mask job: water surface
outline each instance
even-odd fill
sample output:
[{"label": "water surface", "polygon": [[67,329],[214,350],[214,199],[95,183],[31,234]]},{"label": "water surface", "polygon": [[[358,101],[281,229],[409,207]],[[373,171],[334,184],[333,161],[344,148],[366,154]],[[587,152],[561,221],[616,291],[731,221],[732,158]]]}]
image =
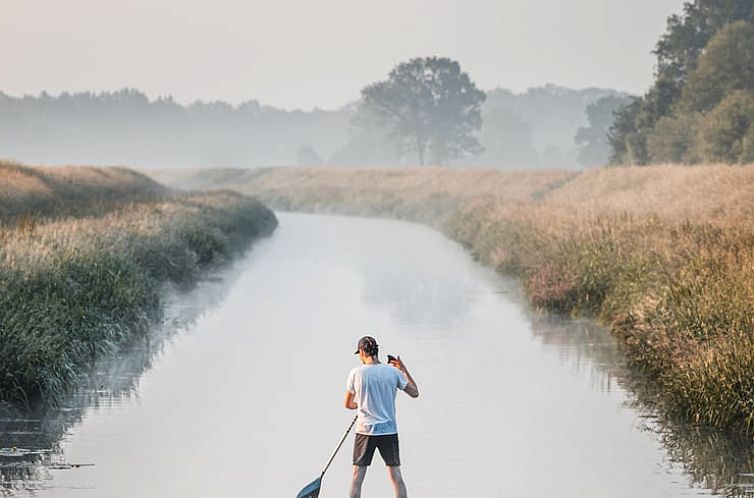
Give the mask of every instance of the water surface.
[{"label": "water surface", "polygon": [[[360,335],[375,335],[385,353],[402,355],[422,393],[416,401],[399,392],[398,413],[403,469],[411,498],[476,497],[671,497],[707,495],[703,476],[685,472],[684,460],[670,450],[663,432],[625,389],[626,370],[609,334],[588,322],[538,315],[527,307],[516,283],[472,261],[463,248],[430,229],[409,223],[341,217],[282,214],[276,234],[260,242],[232,271],[230,282],[222,288],[222,298],[183,332],[172,338],[126,397],[86,408],[60,441],[56,455],[60,462],[94,463],[91,467],[51,470],[10,492],[12,496],[65,497],[292,497],[319,472],[353,415],[342,407],[347,372],[359,362],[353,351]],[[347,495],[350,471],[351,436],[325,477],[322,498]],[[377,455],[366,479],[363,497],[392,497],[382,462]]]}]

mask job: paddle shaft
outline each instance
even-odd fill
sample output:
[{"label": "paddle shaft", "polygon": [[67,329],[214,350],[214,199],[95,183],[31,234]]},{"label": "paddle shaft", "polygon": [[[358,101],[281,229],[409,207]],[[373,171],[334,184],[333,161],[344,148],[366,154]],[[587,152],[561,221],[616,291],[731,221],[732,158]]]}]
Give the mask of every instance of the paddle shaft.
[{"label": "paddle shaft", "polygon": [[321,474],[322,477],[328,469],[335,457],[337,453],[345,441],[346,438],[356,422],[359,415],[356,415],[353,420],[345,432],[342,438],[332,454],[329,459]]}]

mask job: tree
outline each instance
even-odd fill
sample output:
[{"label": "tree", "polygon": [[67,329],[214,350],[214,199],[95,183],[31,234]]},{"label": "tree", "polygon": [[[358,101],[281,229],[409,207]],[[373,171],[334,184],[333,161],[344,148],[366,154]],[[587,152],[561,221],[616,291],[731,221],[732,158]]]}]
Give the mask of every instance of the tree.
[{"label": "tree", "polygon": [[742,153],[740,159],[740,164],[750,164],[754,163],[754,126],[751,126],[742,141]]},{"label": "tree", "polygon": [[722,28],[712,37],[696,62],[683,87],[680,99],[668,115],[661,118],[650,132],[648,147],[651,162],[675,162],[692,163],[703,161],[734,163],[748,162],[750,157],[748,135],[754,115],[754,99],[751,93],[754,89],[754,26],[745,21],[737,21]]},{"label": "tree", "polygon": [[488,166],[515,168],[525,168],[539,165],[539,155],[533,145],[533,130],[531,124],[508,109],[496,107],[483,110],[483,120],[484,124],[478,136],[480,141],[484,148],[484,152],[475,160],[476,164],[482,164]]},{"label": "tree", "polygon": [[754,22],[754,2],[750,0],[694,0],[685,3],[683,15],[673,15],[668,19],[666,32],[657,43],[654,53],[657,57],[656,81],[646,95],[634,101],[617,113],[617,125],[610,131],[611,162],[618,164],[646,164],[651,160],[648,148],[648,143],[655,127],[661,119],[672,114],[681,97],[682,91],[710,41],[719,30],[737,21]]},{"label": "tree", "polygon": [[610,164],[625,165],[637,165],[646,164],[648,159],[646,134],[637,127],[644,102],[643,98],[639,97],[633,99],[615,113],[615,119],[608,132],[608,140],[611,150],[609,160]]},{"label": "tree", "polygon": [[699,151],[702,160],[714,162],[735,163],[745,163],[751,161],[751,138],[754,127],[754,93],[743,91],[736,91],[727,96],[715,109],[703,117],[700,124],[697,138]]},{"label": "tree", "polygon": [[608,161],[610,150],[608,140],[608,131],[615,120],[615,112],[623,106],[628,99],[617,95],[611,95],[602,98],[588,105],[586,110],[588,126],[579,128],[574,137],[574,141],[579,148],[578,159],[579,163],[585,166],[592,166],[603,165]]},{"label": "tree", "polygon": [[350,126],[348,130],[348,138],[346,144],[333,154],[330,163],[343,165],[397,165],[400,161],[400,153],[395,144],[389,137],[387,131],[378,123],[379,119],[373,110],[367,106],[361,101],[356,105],[354,113],[350,120]]},{"label": "tree", "polygon": [[622,164],[645,165],[649,163],[650,159],[648,148],[648,140],[658,121],[672,111],[673,105],[678,99],[679,89],[674,82],[665,77],[661,76],[644,96],[630,101],[615,113],[616,119],[610,129],[608,141],[611,147],[610,160],[611,164]]},{"label": "tree", "polygon": [[485,99],[485,94],[477,88],[457,62],[446,58],[427,57],[417,58],[399,64],[391,71],[387,80],[371,84],[362,90],[363,103],[376,117],[380,126],[386,129],[388,135],[402,154],[417,153],[420,164],[424,164],[428,153],[431,163],[444,164],[450,159],[481,152],[481,147],[473,132],[480,129],[482,122],[480,108]]},{"label": "tree", "polygon": [[696,66],[698,59],[711,39],[720,29],[729,24],[741,20],[748,21],[754,23],[754,3],[750,0],[696,0],[684,3],[684,15],[672,15],[668,20],[666,32],[659,41],[654,52],[658,59],[658,75],[665,76],[676,81],[681,84]]},{"label": "tree", "polygon": [[648,151],[651,163],[680,163],[691,164],[698,161],[694,148],[700,115],[696,113],[678,113],[661,118],[656,125],[648,141]]},{"label": "tree", "polygon": [[684,87],[680,103],[681,107],[688,111],[707,112],[712,110],[728,95],[737,90],[754,90],[754,26],[746,21],[739,21],[722,28],[710,41]]}]

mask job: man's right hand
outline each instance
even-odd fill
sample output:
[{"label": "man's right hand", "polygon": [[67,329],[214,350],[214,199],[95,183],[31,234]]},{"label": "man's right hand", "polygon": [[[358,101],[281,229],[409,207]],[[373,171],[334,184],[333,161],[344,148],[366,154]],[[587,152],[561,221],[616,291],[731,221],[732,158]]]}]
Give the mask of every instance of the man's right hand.
[{"label": "man's right hand", "polygon": [[402,363],[400,361],[400,356],[397,357],[389,356],[388,360],[388,364],[392,366],[401,370]]},{"label": "man's right hand", "polygon": [[403,361],[402,361],[400,356],[397,356],[397,357],[393,359],[390,363],[390,364],[404,373],[407,373],[407,369]]},{"label": "man's right hand", "polygon": [[419,396],[418,388],[414,380],[405,365],[400,356],[398,356],[391,364],[396,368],[398,368],[405,376],[408,382],[406,387],[403,391],[413,398],[415,398]]}]

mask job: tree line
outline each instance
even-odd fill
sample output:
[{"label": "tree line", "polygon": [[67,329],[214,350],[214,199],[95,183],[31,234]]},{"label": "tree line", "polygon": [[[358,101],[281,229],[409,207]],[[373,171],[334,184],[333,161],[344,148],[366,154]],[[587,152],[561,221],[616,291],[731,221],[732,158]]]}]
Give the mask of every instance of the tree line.
[{"label": "tree line", "polygon": [[577,90],[549,85],[518,94],[502,88],[481,91],[457,61],[441,57],[422,57],[399,63],[383,80],[364,86],[360,99],[337,110],[290,111],[262,105],[255,100],[233,105],[221,101],[181,104],[168,97],[149,98],[133,88],[95,94],[91,92],[15,97],[0,93],[0,157],[35,163],[129,164],[146,167],[201,166],[256,166],[298,164],[381,165],[439,164],[488,166],[513,169],[569,167],[579,163],[584,165],[605,164],[609,151],[606,136],[613,109],[628,97],[611,90],[597,88]]},{"label": "tree line", "polygon": [[695,0],[684,4],[683,13],[669,17],[666,32],[656,44],[657,68],[653,85],[644,96],[635,98],[617,111],[608,135],[612,163],[641,165],[666,162],[694,164],[703,162],[754,163],[754,3],[750,0]]}]

